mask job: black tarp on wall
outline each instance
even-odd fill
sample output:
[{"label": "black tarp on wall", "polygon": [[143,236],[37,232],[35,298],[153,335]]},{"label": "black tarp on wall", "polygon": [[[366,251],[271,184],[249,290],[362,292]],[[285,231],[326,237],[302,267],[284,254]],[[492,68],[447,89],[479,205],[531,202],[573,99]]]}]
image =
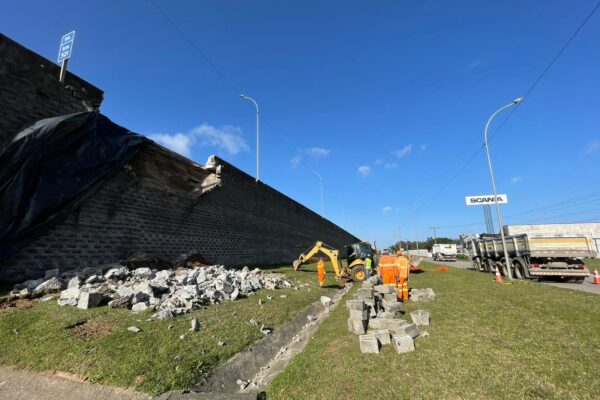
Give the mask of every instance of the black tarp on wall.
[{"label": "black tarp on wall", "polygon": [[97,190],[101,184],[118,172],[148,139],[111,122],[108,118],[94,111],[78,113],[41,120],[20,132],[0,151],[0,261],[7,260],[42,233],[63,220]]}]

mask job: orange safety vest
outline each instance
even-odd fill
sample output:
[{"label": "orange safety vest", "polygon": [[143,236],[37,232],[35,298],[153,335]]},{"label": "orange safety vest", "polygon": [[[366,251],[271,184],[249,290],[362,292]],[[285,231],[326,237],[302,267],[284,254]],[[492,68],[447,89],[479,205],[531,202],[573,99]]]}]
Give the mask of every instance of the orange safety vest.
[{"label": "orange safety vest", "polygon": [[391,285],[398,289],[398,297],[403,300],[408,300],[408,277],[410,265],[410,262],[408,258],[404,256],[399,256],[381,255],[379,262],[379,270],[383,283],[387,285]]}]

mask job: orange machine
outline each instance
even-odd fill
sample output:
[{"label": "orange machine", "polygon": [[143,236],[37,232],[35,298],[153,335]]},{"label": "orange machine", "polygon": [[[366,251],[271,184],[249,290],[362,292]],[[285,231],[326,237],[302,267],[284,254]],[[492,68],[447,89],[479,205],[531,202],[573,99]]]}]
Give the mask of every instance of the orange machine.
[{"label": "orange machine", "polygon": [[383,284],[394,286],[398,291],[398,297],[400,301],[408,301],[408,280],[410,264],[409,258],[403,255],[394,256],[386,255],[381,255],[379,262],[379,272],[382,278]]}]

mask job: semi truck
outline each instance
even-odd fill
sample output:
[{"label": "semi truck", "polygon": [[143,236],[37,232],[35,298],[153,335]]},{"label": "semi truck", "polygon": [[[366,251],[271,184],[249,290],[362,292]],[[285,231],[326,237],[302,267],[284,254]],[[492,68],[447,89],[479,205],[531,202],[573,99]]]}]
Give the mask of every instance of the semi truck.
[{"label": "semi truck", "polygon": [[433,256],[433,260],[438,261],[457,261],[457,248],[456,244],[434,244],[431,252]]},{"label": "semi truck", "polygon": [[[521,226],[517,234],[509,225],[504,227],[506,245],[512,274],[517,279],[552,278],[560,278],[567,281],[581,283],[590,274],[583,260],[585,258],[595,258],[597,254],[594,243],[588,236],[580,234],[564,234],[546,233],[538,231],[524,231]],[[468,244],[469,254],[475,268],[480,271],[493,272],[498,268],[504,276],[508,275],[507,265],[504,254],[504,250],[500,234],[481,234],[466,238]]]}]

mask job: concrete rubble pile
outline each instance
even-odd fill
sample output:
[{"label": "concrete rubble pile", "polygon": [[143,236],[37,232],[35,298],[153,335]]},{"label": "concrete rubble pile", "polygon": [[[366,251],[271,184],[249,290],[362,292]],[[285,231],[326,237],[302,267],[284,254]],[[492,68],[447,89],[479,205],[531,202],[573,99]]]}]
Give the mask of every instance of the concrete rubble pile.
[{"label": "concrete rubble pile", "polygon": [[112,308],[125,308],[134,311],[152,310],[157,312],[152,316],[159,319],[169,319],[174,316],[183,314],[210,304],[233,300],[250,295],[263,288],[274,289],[293,286],[282,274],[265,273],[258,268],[228,269],[219,265],[158,270],[144,267],[131,270],[121,265],[114,265],[109,268],[96,268],[60,274],[58,270],[49,271],[46,275],[46,279],[30,280],[15,286],[11,294],[16,297],[36,297],[60,291],[58,304],[62,306],[67,305],[85,309],[96,307],[106,304]]},{"label": "concrete rubble pile", "polygon": [[[404,311],[404,304],[398,301],[397,292],[393,286],[381,284],[379,277],[375,276],[363,282],[362,287],[356,291],[355,300],[348,300],[345,305],[349,311],[348,330],[359,337],[361,352],[366,353],[379,353],[380,347],[391,343],[398,353],[415,351],[414,339],[419,336],[429,336],[428,332],[421,332],[418,326],[429,326],[429,313],[424,310],[418,310],[410,313],[412,324],[402,318]],[[428,288],[425,292],[429,296]]]}]

